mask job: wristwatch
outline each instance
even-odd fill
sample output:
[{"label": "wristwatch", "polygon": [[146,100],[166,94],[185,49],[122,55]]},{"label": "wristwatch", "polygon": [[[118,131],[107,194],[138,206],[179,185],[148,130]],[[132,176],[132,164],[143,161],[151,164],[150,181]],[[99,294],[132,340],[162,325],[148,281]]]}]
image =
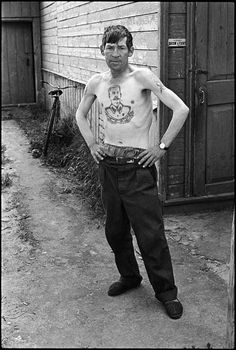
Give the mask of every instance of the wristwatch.
[{"label": "wristwatch", "polygon": [[159,145],[160,149],[163,150],[168,150],[168,147],[166,147],[165,143],[161,142]]}]

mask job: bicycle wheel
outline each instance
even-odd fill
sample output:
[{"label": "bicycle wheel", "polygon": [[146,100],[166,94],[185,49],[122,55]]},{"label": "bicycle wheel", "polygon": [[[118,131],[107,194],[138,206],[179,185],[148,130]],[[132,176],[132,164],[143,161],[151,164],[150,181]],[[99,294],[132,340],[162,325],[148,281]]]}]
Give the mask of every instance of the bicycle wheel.
[{"label": "bicycle wheel", "polygon": [[57,108],[53,108],[51,112],[51,113],[48,124],[46,130],[45,135],[46,133],[45,142],[44,140],[43,155],[46,156],[47,154],[47,152],[49,143],[53,128],[54,124],[56,109]]}]

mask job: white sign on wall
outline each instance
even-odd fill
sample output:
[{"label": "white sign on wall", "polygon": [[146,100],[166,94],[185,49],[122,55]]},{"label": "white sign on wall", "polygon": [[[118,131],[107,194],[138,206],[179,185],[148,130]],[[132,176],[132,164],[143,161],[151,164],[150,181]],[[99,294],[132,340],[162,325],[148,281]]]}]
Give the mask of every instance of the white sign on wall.
[{"label": "white sign on wall", "polygon": [[173,39],[168,39],[168,47],[182,47],[186,46],[186,39],[180,38],[177,39],[177,38]]}]

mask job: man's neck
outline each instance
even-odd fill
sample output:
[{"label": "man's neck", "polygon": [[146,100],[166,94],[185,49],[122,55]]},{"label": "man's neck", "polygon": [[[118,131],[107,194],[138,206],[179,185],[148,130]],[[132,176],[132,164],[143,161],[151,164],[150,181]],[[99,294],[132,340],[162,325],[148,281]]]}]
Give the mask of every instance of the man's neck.
[{"label": "man's neck", "polygon": [[123,69],[118,71],[114,70],[111,70],[110,68],[110,72],[111,78],[116,79],[121,79],[125,77],[129,72],[130,74],[131,68],[130,69],[129,65],[127,66]]}]

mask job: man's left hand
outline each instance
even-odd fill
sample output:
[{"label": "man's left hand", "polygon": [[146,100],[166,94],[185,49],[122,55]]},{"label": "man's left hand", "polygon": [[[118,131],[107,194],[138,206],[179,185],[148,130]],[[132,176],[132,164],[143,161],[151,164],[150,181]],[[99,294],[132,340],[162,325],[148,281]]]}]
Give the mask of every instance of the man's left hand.
[{"label": "man's left hand", "polygon": [[150,167],[163,156],[165,155],[166,151],[159,148],[159,146],[156,146],[149,148],[140,153],[138,157],[139,161],[139,165],[140,164],[144,167],[150,166],[148,167]]}]

